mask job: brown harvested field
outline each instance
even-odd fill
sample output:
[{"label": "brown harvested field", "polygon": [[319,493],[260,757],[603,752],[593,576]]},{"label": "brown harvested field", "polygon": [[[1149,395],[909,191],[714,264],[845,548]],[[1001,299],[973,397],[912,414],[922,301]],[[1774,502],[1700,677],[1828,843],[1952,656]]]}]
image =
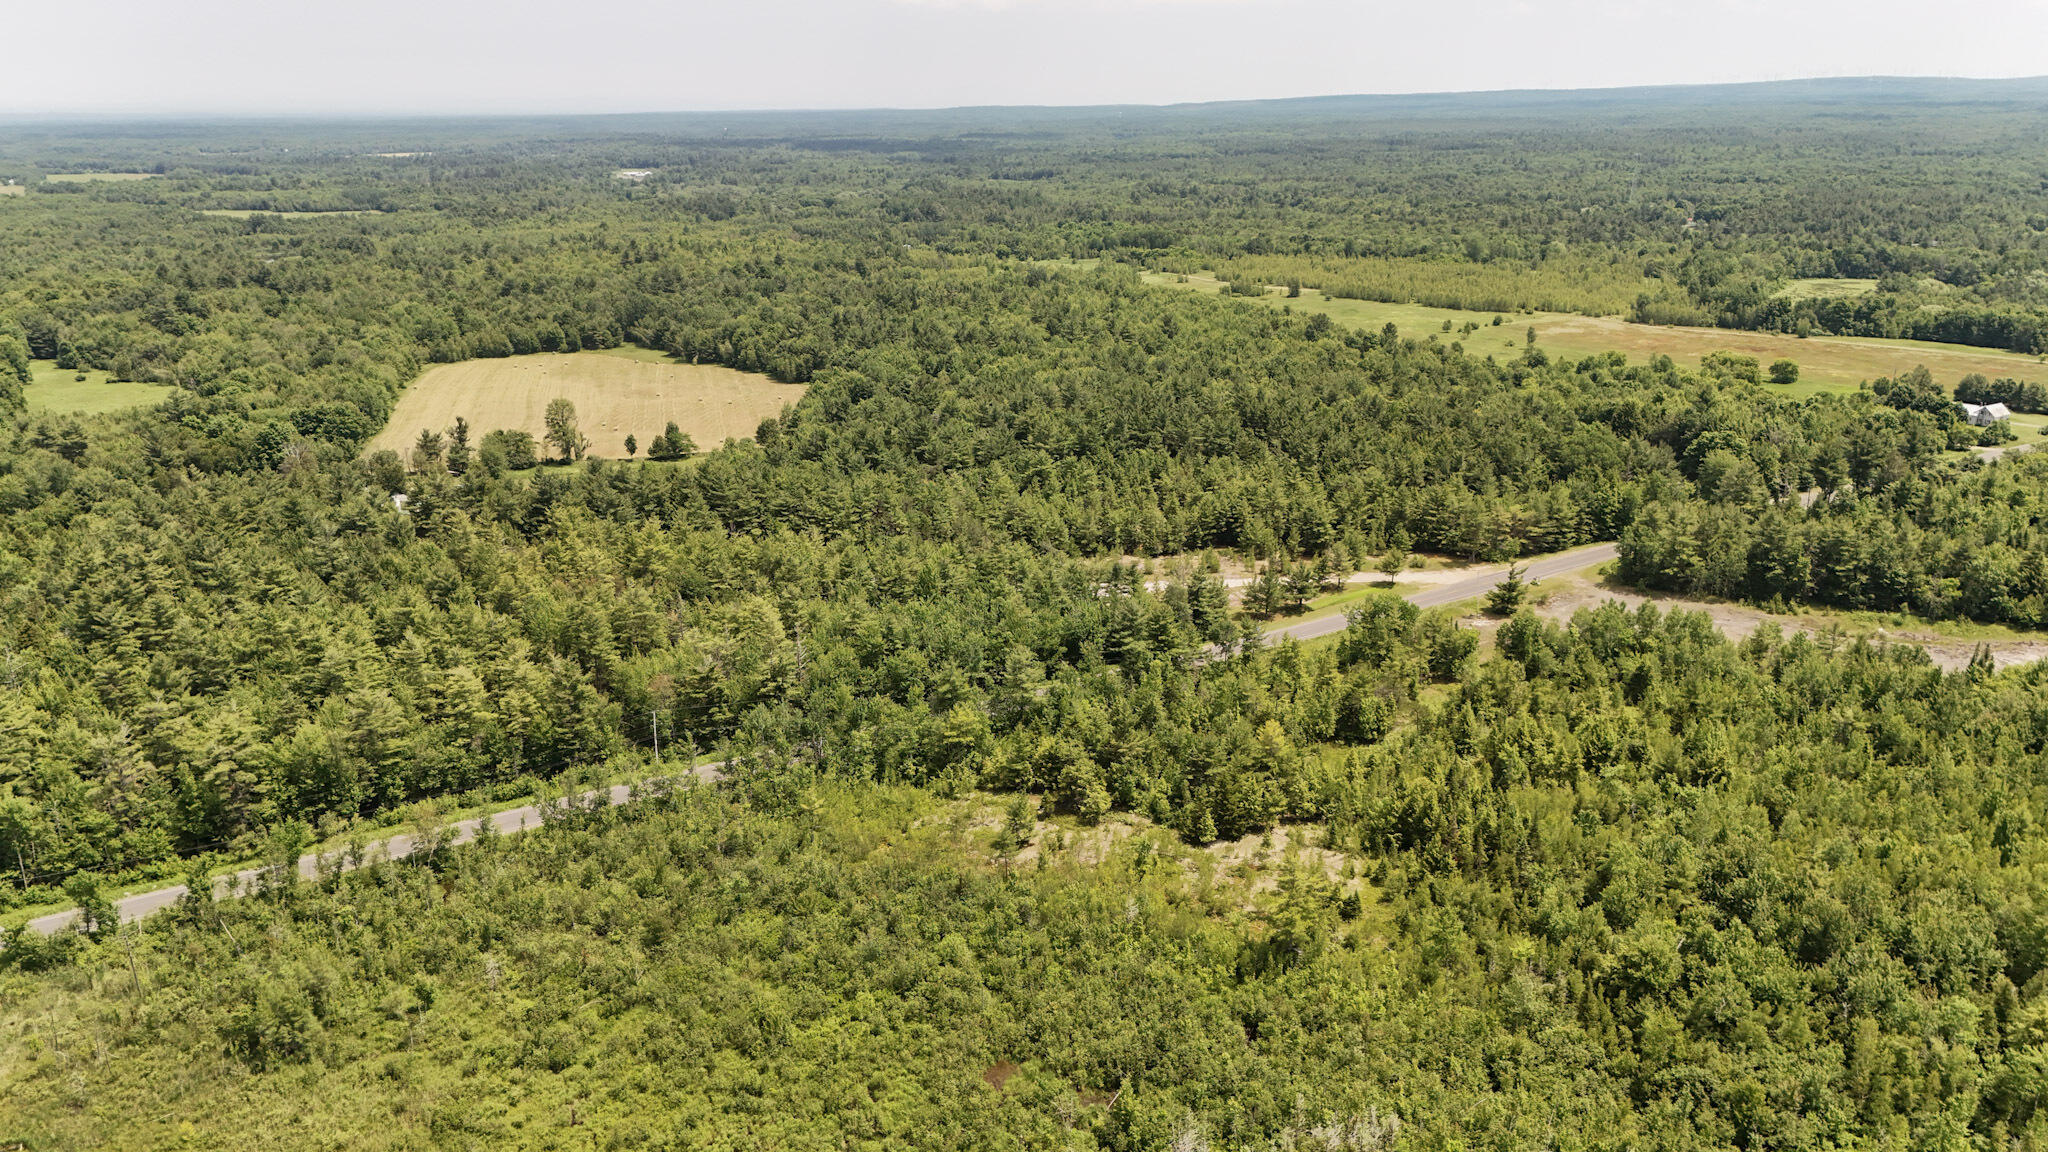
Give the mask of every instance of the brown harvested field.
[{"label": "brown harvested field", "polygon": [[388,449],[407,455],[422,429],[446,430],[459,415],[471,424],[474,438],[495,429],[525,430],[539,440],[545,431],[543,415],[552,399],[566,396],[575,406],[591,457],[625,458],[624,437],[634,434],[644,455],[648,443],[672,420],[704,451],[727,440],[750,438],[761,421],[800,399],[806,388],[723,367],[677,363],[639,348],[607,351],[532,355],[461,362],[433,367],[401,395],[389,425],[367,445],[366,452]]},{"label": "brown harvested field", "polygon": [[47,182],[64,183],[109,182],[119,182],[143,180],[157,178],[157,173],[111,172],[86,172],[84,173],[59,173],[45,174]]}]

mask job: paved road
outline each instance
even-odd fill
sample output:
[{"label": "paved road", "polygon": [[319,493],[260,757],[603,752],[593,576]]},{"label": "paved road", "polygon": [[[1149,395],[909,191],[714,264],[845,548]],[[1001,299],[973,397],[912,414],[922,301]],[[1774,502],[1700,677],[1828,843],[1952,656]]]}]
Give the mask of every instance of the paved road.
[{"label": "paved road", "polygon": [[[1505,564],[1480,570],[1460,581],[1433,586],[1408,594],[1405,598],[1421,607],[1435,607],[1479,597],[1496,585],[1509,568]],[[1609,542],[1528,560],[1525,578],[1532,582],[1592,567],[1616,558],[1616,546]],[[122,922],[136,920],[176,903],[188,890],[182,884],[120,898],[114,903]],[[1341,613],[1271,629],[1266,635],[1270,641],[1291,638],[1305,640],[1340,632],[1348,623]],[[539,806],[529,805],[494,814],[488,818],[496,832],[510,835],[541,823]],[[414,846],[412,834],[402,833],[371,846],[369,858],[399,859],[411,855]],[[67,928],[78,919],[76,909],[50,914],[27,922],[26,927],[45,935]],[[254,867],[216,880],[218,894],[254,885],[264,870]],[[352,865],[338,853],[302,855],[298,863],[299,874],[307,879],[317,875],[324,859],[338,859],[344,868]],[[462,843],[474,837],[485,818],[480,817],[454,823],[445,830],[451,843]],[[632,792],[627,785],[617,785],[604,792],[584,793],[585,800],[602,795],[612,806],[624,803]],[[721,779],[723,763],[700,766],[693,770],[696,777],[707,782]]]},{"label": "paved road", "polygon": [[[463,843],[475,837],[486,818],[498,834],[513,834],[541,824],[540,806],[528,805],[447,825],[444,833],[449,843]],[[189,890],[182,884],[123,897],[114,903],[122,922],[137,920],[178,902]],[[409,856],[414,851],[414,836],[402,833],[371,845],[364,859],[397,859]],[[76,908],[29,920],[24,926],[46,936],[69,927],[79,918]],[[315,878],[324,862],[338,862],[344,870],[353,866],[339,851],[325,854],[306,854],[298,860],[298,872],[302,878]],[[217,896],[253,885],[265,870],[252,868],[215,879]],[[584,802],[601,797],[612,806],[625,803],[633,793],[630,785],[614,785],[608,789],[581,794]],[[691,772],[697,779],[709,782],[723,778],[723,763],[700,765]]]},{"label": "paved road", "polygon": [[[1405,596],[1407,600],[1423,608],[1442,606],[1480,597],[1497,585],[1508,570],[1507,564],[1481,569],[1465,579],[1421,589]],[[1534,582],[1596,566],[1616,558],[1617,546],[1612,543],[1603,543],[1527,560],[1524,579]],[[1270,629],[1264,634],[1270,643],[1286,639],[1306,640],[1342,632],[1347,625],[1345,614],[1339,613]]]}]

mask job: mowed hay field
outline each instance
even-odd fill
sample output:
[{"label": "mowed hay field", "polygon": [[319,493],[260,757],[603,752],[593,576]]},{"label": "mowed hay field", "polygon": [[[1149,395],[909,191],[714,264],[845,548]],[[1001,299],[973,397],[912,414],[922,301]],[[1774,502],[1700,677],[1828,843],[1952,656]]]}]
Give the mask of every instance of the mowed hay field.
[{"label": "mowed hay field", "polygon": [[105,372],[94,370],[84,372],[58,368],[54,361],[31,360],[31,382],[25,391],[26,408],[31,415],[95,414],[160,403],[174,390],[167,386],[128,381],[115,381]]},{"label": "mowed hay field", "polygon": [[644,456],[647,444],[673,420],[704,452],[729,439],[751,438],[761,420],[802,398],[805,387],[719,366],[683,364],[639,348],[560,354],[550,353],[463,362],[432,367],[401,395],[388,426],[367,445],[366,452],[389,449],[407,456],[422,429],[447,430],[459,416],[470,422],[473,442],[492,429],[524,430],[539,440],[545,434],[544,413],[552,400],[562,396],[574,403],[590,457],[625,458],[624,437],[634,435]]},{"label": "mowed hay field", "polygon": [[[1352,328],[1377,329],[1392,321],[1406,337],[1461,342],[1468,352],[1505,358],[1521,354],[1529,327],[1536,329],[1538,346],[1553,355],[1580,357],[1618,350],[1637,363],[1659,353],[1696,369],[1704,355],[1719,350],[1754,356],[1765,366],[1779,359],[1791,359],[1800,366],[1800,381],[1784,390],[1793,395],[1854,388],[1863,382],[1925,365],[1940,383],[1950,387],[1966,373],[2048,383],[2048,363],[2038,357],[1962,345],[1872,338],[1820,336],[1808,338],[1740,330],[1631,324],[1619,318],[1555,313],[1503,313],[1503,324],[1492,326],[1495,313],[1335,298],[1306,287],[1295,300],[1276,287],[1255,300],[1272,307],[1291,306],[1298,312],[1321,312]],[[1147,273],[1149,283],[1218,294],[1223,283],[1210,277]],[[1477,331],[1462,335],[1458,329],[1469,321],[1482,325]],[[1441,331],[1444,321],[1452,323],[1451,332]]]}]

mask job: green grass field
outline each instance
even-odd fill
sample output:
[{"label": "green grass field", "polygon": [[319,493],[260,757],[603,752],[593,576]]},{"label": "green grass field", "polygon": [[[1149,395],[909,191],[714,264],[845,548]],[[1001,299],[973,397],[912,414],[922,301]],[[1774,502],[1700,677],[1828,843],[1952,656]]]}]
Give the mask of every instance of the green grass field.
[{"label": "green grass field", "polygon": [[81,372],[58,368],[54,361],[31,361],[32,380],[25,393],[27,409],[32,414],[96,414],[158,403],[173,390],[166,386],[128,381],[114,381],[106,373],[98,371]]},{"label": "green grass field", "polygon": [[[1460,342],[1468,353],[1508,358],[1521,354],[1529,328],[1535,328],[1538,346],[1552,355],[1580,357],[1618,350],[1637,363],[1659,353],[1695,369],[1707,352],[1726,351],[1755,356],[1764,366],[1783,357],[1801,365],[1800,383],[1777,387],[1794,396],[1854,389],[1867,380],[1900,374],[1922,363],[1946,386],[1971,372],[2048,383],[2048,359],[1984,348],[1917,341],[1840,337],[1806,337],[1739,330],[1632,324],[1617,317],[1598,317],[1548,312],[1494,313],[1329,297],[1311,288],[1292,300],[1276,287],[1262,297],[1240,297],[1272,307],[1323,313],[1347,327],[1372,330],[1393,322],[1405,337]],[[1148,284],[1219,294],[1224,284],[1213,277],[1145,273]],[[1459,330],[1469,322],[1481,326],[1467,335]]]}]

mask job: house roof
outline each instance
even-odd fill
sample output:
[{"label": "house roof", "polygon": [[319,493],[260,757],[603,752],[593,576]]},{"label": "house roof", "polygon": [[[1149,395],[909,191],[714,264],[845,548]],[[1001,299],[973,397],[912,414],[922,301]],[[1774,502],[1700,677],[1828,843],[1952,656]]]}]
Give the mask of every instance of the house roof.
[{"label": "house roof", "polygon": [[1974,423],[1980,420],[1991,421],[2006,419],[2011,415],[2010,409],[2002,403],[1979,405],[1958,401],[1957,405],[1963,412],[1966,419]]}]

